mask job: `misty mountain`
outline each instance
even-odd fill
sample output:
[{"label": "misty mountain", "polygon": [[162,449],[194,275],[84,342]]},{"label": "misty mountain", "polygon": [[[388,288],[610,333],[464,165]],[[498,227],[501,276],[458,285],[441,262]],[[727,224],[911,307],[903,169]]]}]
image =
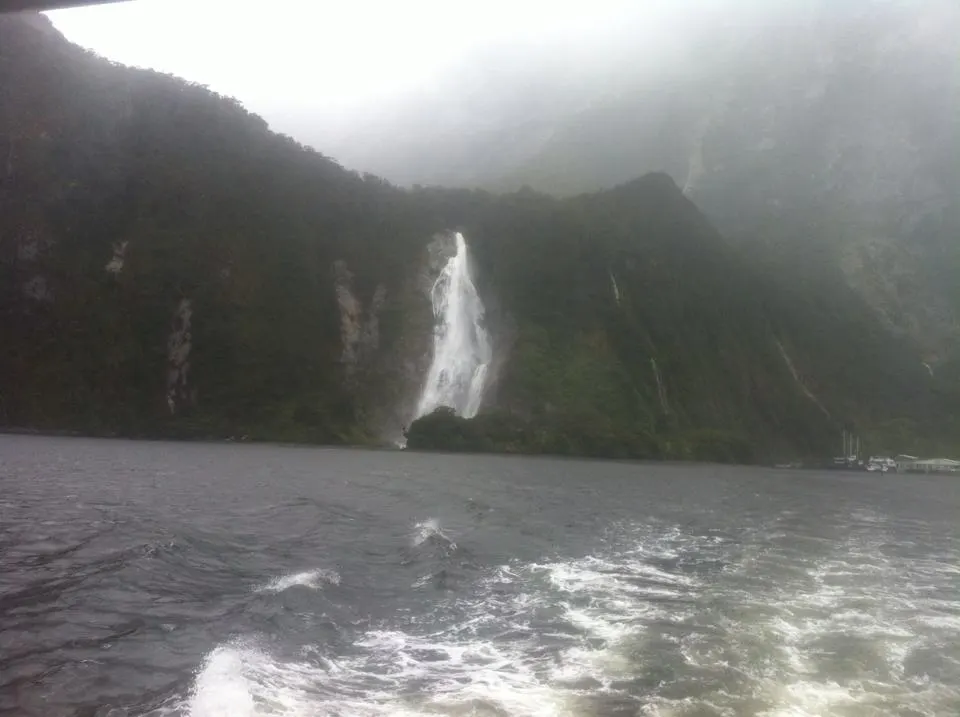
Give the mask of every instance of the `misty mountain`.
[{"label": "misty mountain", "polygon": [[[947,0],[861,2],[786,2],[760,8],[748,3],[715,3],[701,16],[682,15],[662,30],[673,41],[652,48],[643,40],[644,14],[626,19],[609,46],[598,43],[571,55],[565,47],[547,45],[476,57],[453,70],[435,91],[393,101],[329,142],[330,150],[349,166],[371,171],[403,184],[482,186],[502,191],[526,186],[564,196],[611,187],[649,171],[666,171],[742,251],[767,254],[770,261],[794,255],[793,243],[829,245],[824,272],[836,267],[890,330],[913,341],[931,367],[943,366],[957,354],[960,337],[960,241],[960,118],[956,111],[960,62],[955,40],[960,34],[960,6]],[[634,47],[623,41],[632,31],[638,38]]]},{"label": "misty mountain", "polygon": [[927,370],[914,346],[890,333],[826,259],[830,245],[796,252],[783,272],[784,251],[746,253],[722,237],[671,176],[655,172],[602,191],[560,199],[526,189],[502,195],[475,189],[400,189],[374,176],[347,171],[332,159],[277,134],[235,101],[173,77],[114,64],[70,44],[41,16],[2,16],[0,20],[0,210],[3,220],[0,242],[0,425],[11,427],[139,436],[228,437],[366,444],[390,442],[410,422],[430,359],[434,322],[429,291],[451,249],[452,231],[467,237],[495,357],[476,423],[486,449],[553,453],[749,461],[786,456],[824,456],[835,450],[842,429],[857,430],[876,450],[938,452],[955,442],[960,403],[955,384]]}]

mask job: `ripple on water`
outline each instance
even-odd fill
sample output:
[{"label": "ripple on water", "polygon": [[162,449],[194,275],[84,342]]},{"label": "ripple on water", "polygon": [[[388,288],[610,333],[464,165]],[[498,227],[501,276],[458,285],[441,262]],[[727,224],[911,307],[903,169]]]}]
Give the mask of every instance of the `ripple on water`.
[{"label": "ripple on water", "polygon": [[[960,554],[954,522],[896,518],[902,506],[878,500],[852,517],[851,501],[823,517],[823,500],[809,498],[806,486],[758,480],[736,474],[722,491],[723,511],[701,494],[716,490],[714,476],[676,487],[678,472],[648,481],[648,467],[625,467],[625,479],[607,492],[580,488],[594,476],[575,473],[565,489],[556,488],[564,462],[530,462],[544,479],[497,474],[529,464],[496,458],[480,480],[453,469],[436,475],[382,471],[384,462],[365,453],[285,451],[282,484],[221,467],[234,453],[194,446],[175,450],[207,457],[230,480],[207,494],[174,470],[150,474],[149,463],[171,453],[169,446],[135,444],[138,472],[117,471],[92,487],[94,470],[77,479],[19,481],[5,495],[0,544],[0,713],[13,715],[318,716],[359,715],[761,717],[937,717],[960,714]],[[303,460],[301,482],[286,492],[288,464]],[[395,460],[433,468],[444,459],[404,456]],[[337,460],[350,469],[316,477],[324,462]],[[924,511],[933,512],[951,493],[927,495]],[[236,464],[262,450],[271,461],[279,449],[249,447]],[[359,466],[375,465],[382,474],[367,478]],[[147,491],[137,475],[164,485]],[[585,464],[599,472],[616,470],[608,464]],[[869,505],[858,482],[856,504]],[[843,503],[843,485],[830,495]],[[775,513],[782,499],[792,510]]]},{"label": "ripple on water", "polygon": [[696,571],[663,570],[664,556],[715,559],[724,546],[679,532],[655,533],[637,529],[631,547],[573,560],[500,566],[480,577],[471,597],[452,599],[447,612],[357,634],[348,653],[311,662],[273,660],[265,650],[247,645],[227,645],[212,652],[198,678],[186,712],[196,717],[256,713],[257,705],[274,704],[278,714],[436,715],[494,715],[639,714],[656,716],[751,715],[758,717],[877,717],[908,706],[916,715],[940,715],[960,700],[957,669],[950,674],[951,686],[904,668],[930,647],[947,636],[914,629],[923,606],[903,597],[887,579],[904,567],[882,561],[863,565],[864,553],[851,545],[836,545],[837,555],[808,565],[805,580],[769,585],[767,594],[748,597],[696,576]]}]

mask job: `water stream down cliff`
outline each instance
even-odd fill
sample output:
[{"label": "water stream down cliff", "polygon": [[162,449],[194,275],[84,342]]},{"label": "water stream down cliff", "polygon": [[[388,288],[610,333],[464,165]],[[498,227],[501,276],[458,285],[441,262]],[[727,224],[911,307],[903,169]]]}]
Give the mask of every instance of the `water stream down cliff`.
[{"label": "water stream down cliff", "polygon": [[447,262],[431,288],[431,298],[435,322],[432,361],[426,377],[418,404],[415,419],[425,415],[442,406],[451,407],[458,415],[468,418],[475,416],[481,403],[492,353],[490,341],[484,323],[484,307],[472,279],[467,247],[463,235],[459,232],[454,235],[456,252]]}]

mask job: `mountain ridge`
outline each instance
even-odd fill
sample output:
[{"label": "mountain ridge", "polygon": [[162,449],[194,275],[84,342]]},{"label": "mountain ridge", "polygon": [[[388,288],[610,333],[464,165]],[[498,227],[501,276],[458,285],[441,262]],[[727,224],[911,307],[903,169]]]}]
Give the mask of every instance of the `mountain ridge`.
[{"label": "mountain ridge", "polygon": [[517,429],[492,449],[611,456],[745,460],[824,455],[842,428],[857,428],[879,448],[917,450],[950,446],[953,395],[922,367],[910,348],[888,337],[856,300],[827,282],[814,294],[798,281],[788,290],[729,244],[667,174],[650,174],[606,191],[562,200],[526,190],[498,196],[481,190],[398,189],[373,175],[360,175],[268,128],[236,102],[172,77],[115,65],[13,17],[0,17],[0,87],[5,95],[0,130],[7,160],[3,178],[0,300],[8,333],[0,351],[0,423],[7,426],[144,436],[253,438],[353,444],[392,441],[410,420],[430,352],[433,323],[428,290],[454,230],[467,236],[497,353],[494,380],[478,419]]}]

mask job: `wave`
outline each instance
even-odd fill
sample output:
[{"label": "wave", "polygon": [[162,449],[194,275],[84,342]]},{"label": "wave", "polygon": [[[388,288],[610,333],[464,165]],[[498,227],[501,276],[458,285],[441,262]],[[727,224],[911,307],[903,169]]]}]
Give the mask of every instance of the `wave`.
[{"label": "wave", "polygon": [[340,574],[333,570],[325,569],[313,569],[277,577],[257,588],[255,592],[279,593],[296,586],[300,586],[312,589],[320,589],[327,585],[340,585]]},{"label": "wave", "polygon": [[457,546],[455,542],[447,535],[443,531],[438,520],[434,518],[429,519],[415,524],[413,534],[411,538],[411,544],[414,548],[426,544],[438,544],[446,547],[451,551],[456,550]]},{"label": "wave", "polygon": [[306,663],[282,662],[273,659],[262,649],[250,642],[239,641],[216,648],[208,655],[197,677],[191,694],[183,707],[183,712],[193,717],[253,717],[266,714],[295,716],[316,714],[316,703],[312,696],[311,685],[316,676],[315,667]]},{"label": "wave", "polygon": [[444,532],[438,520],[434,518],[415,523],[411,534],[409,544],[402,549],[401,565],[408,566],[425,562],[431,569],[431,573],[421,576],[412,587],[420,587],[431,581],[440,589],[445,589],[461,575],[461,568],[474,568],[470,553]]},{"label": "wave", "polygon": [[[188,713],[193,717],[254,714],[251,706],[265,701],[278,706],[272,714],[424,715],[428,714],[549,715],[566,713],[588,697],[581,694],[584,684],[596,685],[605,672],[603,652],[635,628],[637,620],[663,614],[638,601],[645,594],[637,581],[650,580],[648,596],[661,602],[665,596],[674,598],[690,588],[693,581],[683,576],[672,576],[638,560],[633,563],[590,557],[577,561],[499,566],[482,577],[471,596],[452,599],[448,613],[431,615],[429,620],[367,630],[356,636],[347,655],[311,661],[290,661],[271,657],[262,649],[242,642],[223,646],[211,652],[197,680]],[[423,544],[442,533],[436,520],[418,524],[414,544]]]},{"label": "wave", "polygon": [[[400,616],[345,637],[349,647],[335,652],[308,648],[295,658],[275,656],[266,646],[237,640],[215,648],[206,659],[181,713],[197,717],[228,715],[438,715],[523,716],[627,714],[660,717],[733,714],[757,717],[841,717],[888,714],[907,709],[919,717],[945,714],[960,701],[958,652],[957,603],[949,599],[930,601],[925,590],[950,575],[951,561],[913,565],[880,556],[871,540],[857,533],[803,564],[771,575],[770,566],[788,559],[766,539],[745,546],[734,540],[686,533],[678,527],[634,526],[603,550],[583,557],[530,563],[515,562],[485,570],[468,589],[447,596],[428,614]],[[437,521],[418,523],[411,542],[418,547],[443,534]],[[315,579],[310,571],[287,577],[288,586]]]}]

